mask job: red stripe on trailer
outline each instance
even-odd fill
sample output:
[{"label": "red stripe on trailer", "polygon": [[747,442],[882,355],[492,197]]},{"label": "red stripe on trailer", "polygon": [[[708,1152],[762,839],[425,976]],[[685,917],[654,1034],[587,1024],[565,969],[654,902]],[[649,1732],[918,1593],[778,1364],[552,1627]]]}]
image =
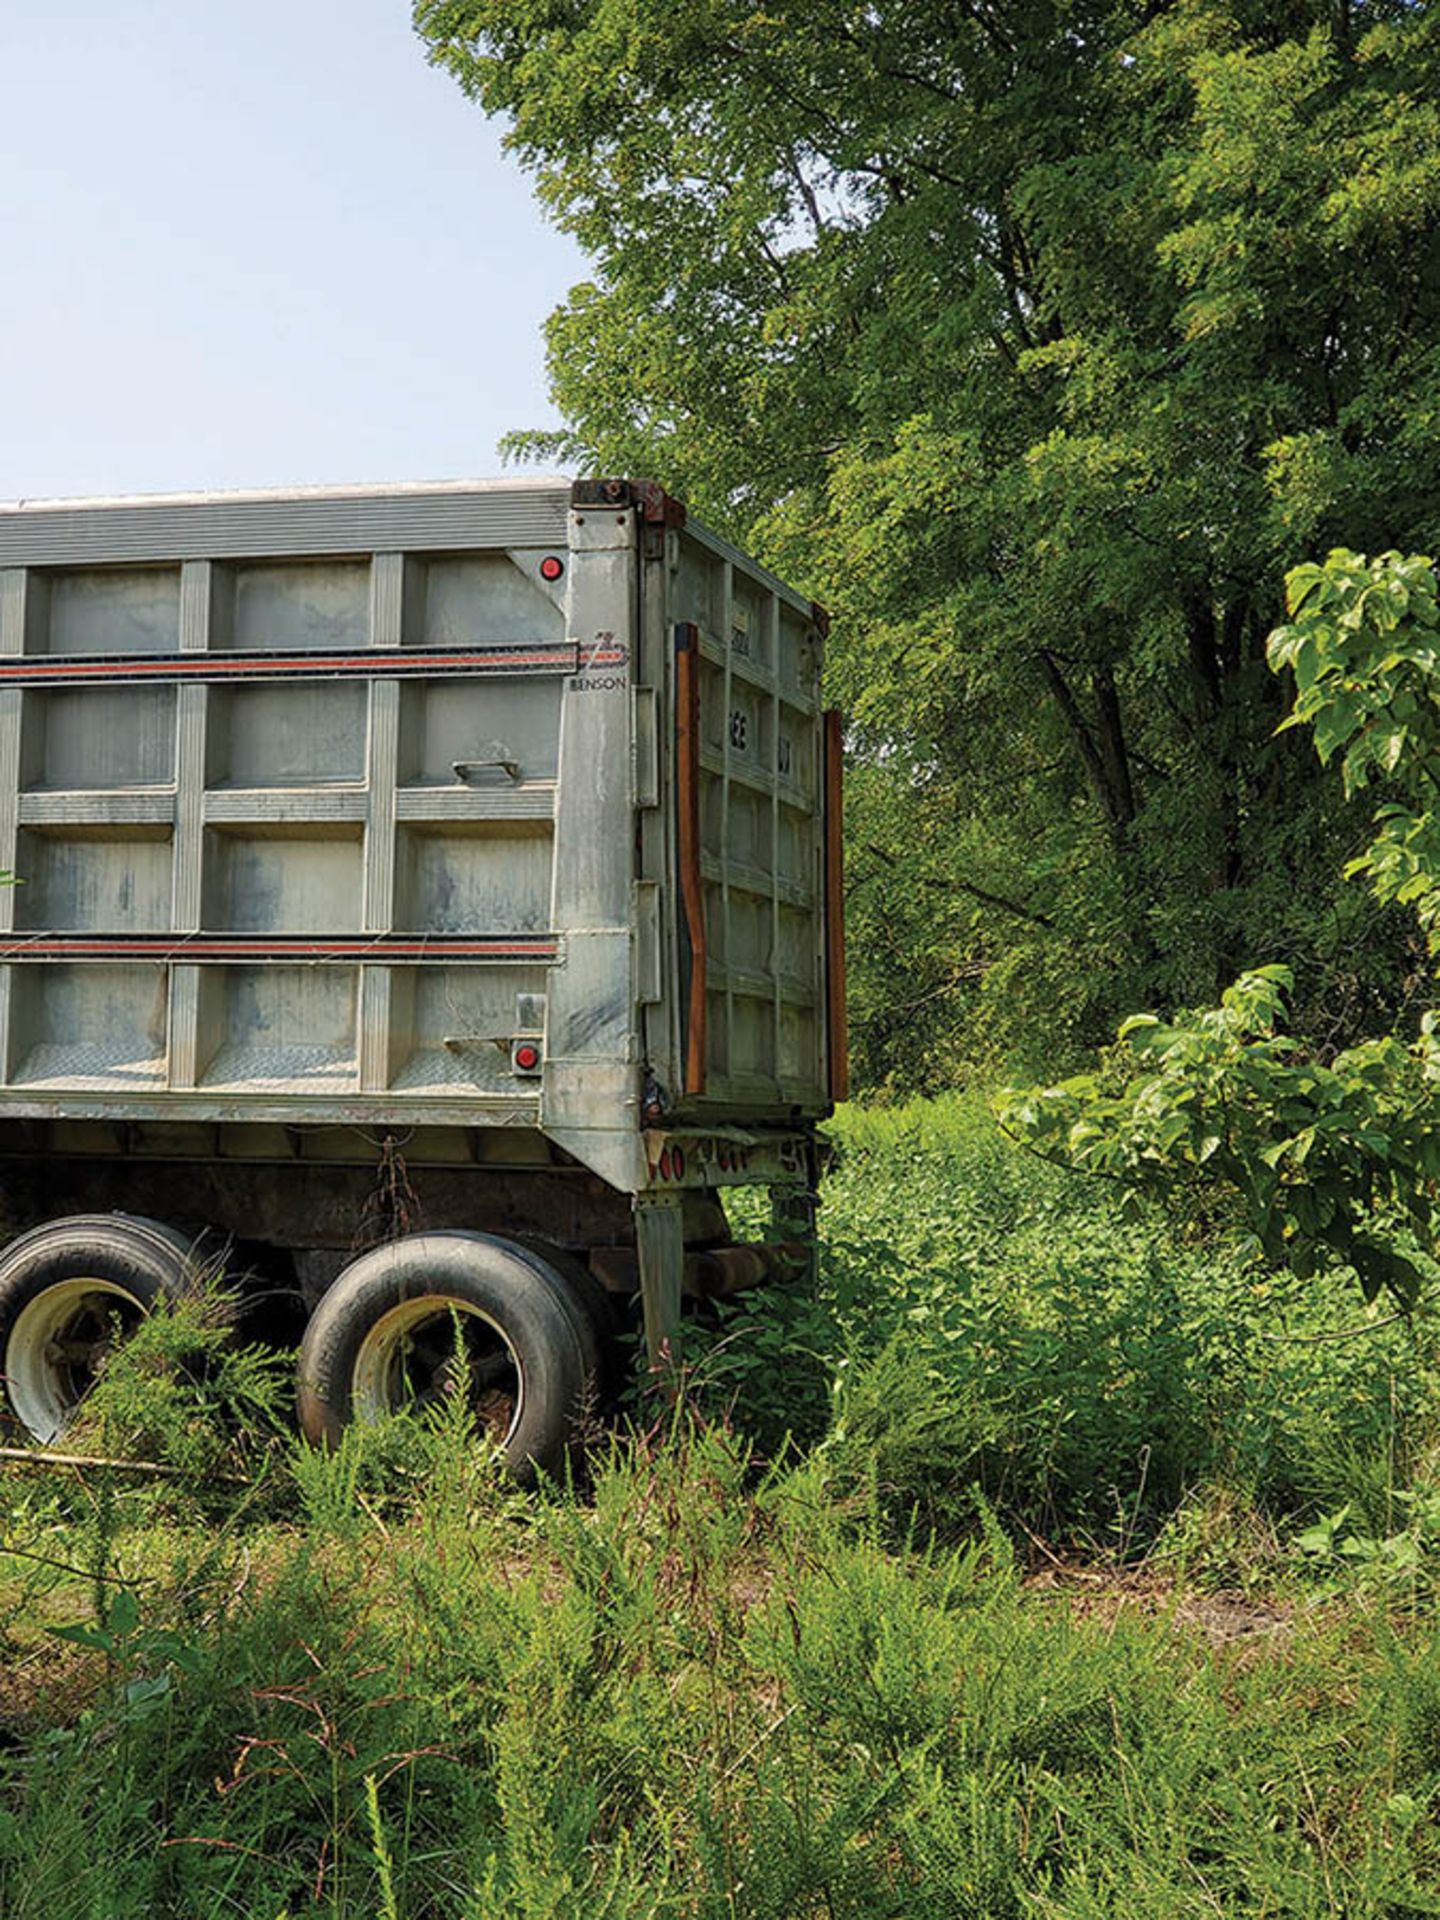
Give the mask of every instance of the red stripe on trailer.
[{"label": "red stripe on trailer", "polygon": [[38,658],[0,661],[0,684],[61,684],[129,678],[181,681],[363,676],[439,677],[448,673],[513,671],[551,668],[565,674],[624,664],[628,656],[623,648],[606,648],[582,657],[578,645],[570,645],[470,650],[395,650],[345,654],[320,652],[230,655],[204,653],[145,657],[104,656],[72,661]]},{"label": "red stripe on trailer", "polygon": [[559,957],[559,942],[555,938],[530,941],[499,938],[450,940],[425,936],[412,939],[380,938],[322,942],[278,939],[254,940],[159,935],[150,940],[41,936],[0,944],[0,958],[10,961],[33,959],[146,959],[158,962],[229,958],[287,960],[330,959],[383,962],[399,959],[432,959],[436,960],[508,958],[551,962]]}]

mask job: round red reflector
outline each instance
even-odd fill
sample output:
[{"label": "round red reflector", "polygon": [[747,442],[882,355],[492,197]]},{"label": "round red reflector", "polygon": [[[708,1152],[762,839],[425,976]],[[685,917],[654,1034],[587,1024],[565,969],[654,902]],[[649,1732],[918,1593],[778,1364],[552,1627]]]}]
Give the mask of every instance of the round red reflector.
[{"label": "round red reflector", "polygon": [[526,1071],[534,1070],[539,1064],[540,1056],[538,1048],[532,1044],[525,1043],[516,1047],[514,1057],[517,1068]]},{"label": "round red reflector", "polygon": [[539,570],[541,577],[548,582],[558,581],[564,574],[564,563],[558,556],[550,555],[540,561]]}]

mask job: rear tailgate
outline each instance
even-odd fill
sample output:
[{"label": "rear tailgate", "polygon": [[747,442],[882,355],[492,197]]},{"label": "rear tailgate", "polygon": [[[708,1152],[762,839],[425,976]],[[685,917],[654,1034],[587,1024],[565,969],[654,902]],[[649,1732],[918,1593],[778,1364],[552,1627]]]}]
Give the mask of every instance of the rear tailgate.
[{"label": "rear tailgate", "polygon": [[749,1116],[811,1114],[825,1109],[843,1088],[844,1032],[838,848],[839,727],[819,704],[823,615],[693,523],[678,536],[678,564],[672,568],[675,724],[676,834],[681,971],[681,1078],[687,1104]]}]

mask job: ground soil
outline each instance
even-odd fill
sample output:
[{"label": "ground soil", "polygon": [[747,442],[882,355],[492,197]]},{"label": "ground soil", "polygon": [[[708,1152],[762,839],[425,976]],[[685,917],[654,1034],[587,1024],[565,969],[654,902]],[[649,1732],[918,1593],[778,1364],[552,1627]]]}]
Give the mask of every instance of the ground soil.
[{"label": "ground soil", "polygon": [[1213,1647],[1226,1648],[1243,1643],[1257,1645],[1282,1634],[1292,1625],[1293,1608],[1286,1603],[1233,1590],[1200,1591],[1180,1589],[1171,1577],[1143,1570],[1103,1569],[1061,1562],[1028,1576],[1025,1591],[1064,1600],[1075,1618],[1111,1622],[1128,1615],[1170,1621],[1176,1628],[1198,1631]]}]

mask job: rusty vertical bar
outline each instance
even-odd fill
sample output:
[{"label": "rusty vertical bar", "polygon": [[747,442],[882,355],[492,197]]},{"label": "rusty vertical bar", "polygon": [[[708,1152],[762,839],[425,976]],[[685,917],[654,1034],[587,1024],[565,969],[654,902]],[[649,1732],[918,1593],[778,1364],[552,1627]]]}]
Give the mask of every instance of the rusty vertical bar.
[{"label": "rusty vertical bar", "polygon": [[685,1252],[683,1207],[677,1195],[645,1193],[634,1195],[633,1204],[646,1351],[652,1384],[662,1386],[673,1399],[678,1383],[680,1334]]},{"label": "rusty vertical bar", "polygon": [[680,623],[676,629],[676,737],[678,866],[681,896],[690,952],[690,962],[684,1042],[684,1093],[704,1094],[707,1075],[707,1004],[705,907],[701,865],[701,738],[699,629],[692,623]]},{"label": "rusty vertical bar", "polygon": [[824,713],[824,797],[826,998],[828,1090],[832,1101],[844,1100],[848,1094],[849,1072],[845,974],[843,859],[843,723],[840,711],[831,708]]}]

